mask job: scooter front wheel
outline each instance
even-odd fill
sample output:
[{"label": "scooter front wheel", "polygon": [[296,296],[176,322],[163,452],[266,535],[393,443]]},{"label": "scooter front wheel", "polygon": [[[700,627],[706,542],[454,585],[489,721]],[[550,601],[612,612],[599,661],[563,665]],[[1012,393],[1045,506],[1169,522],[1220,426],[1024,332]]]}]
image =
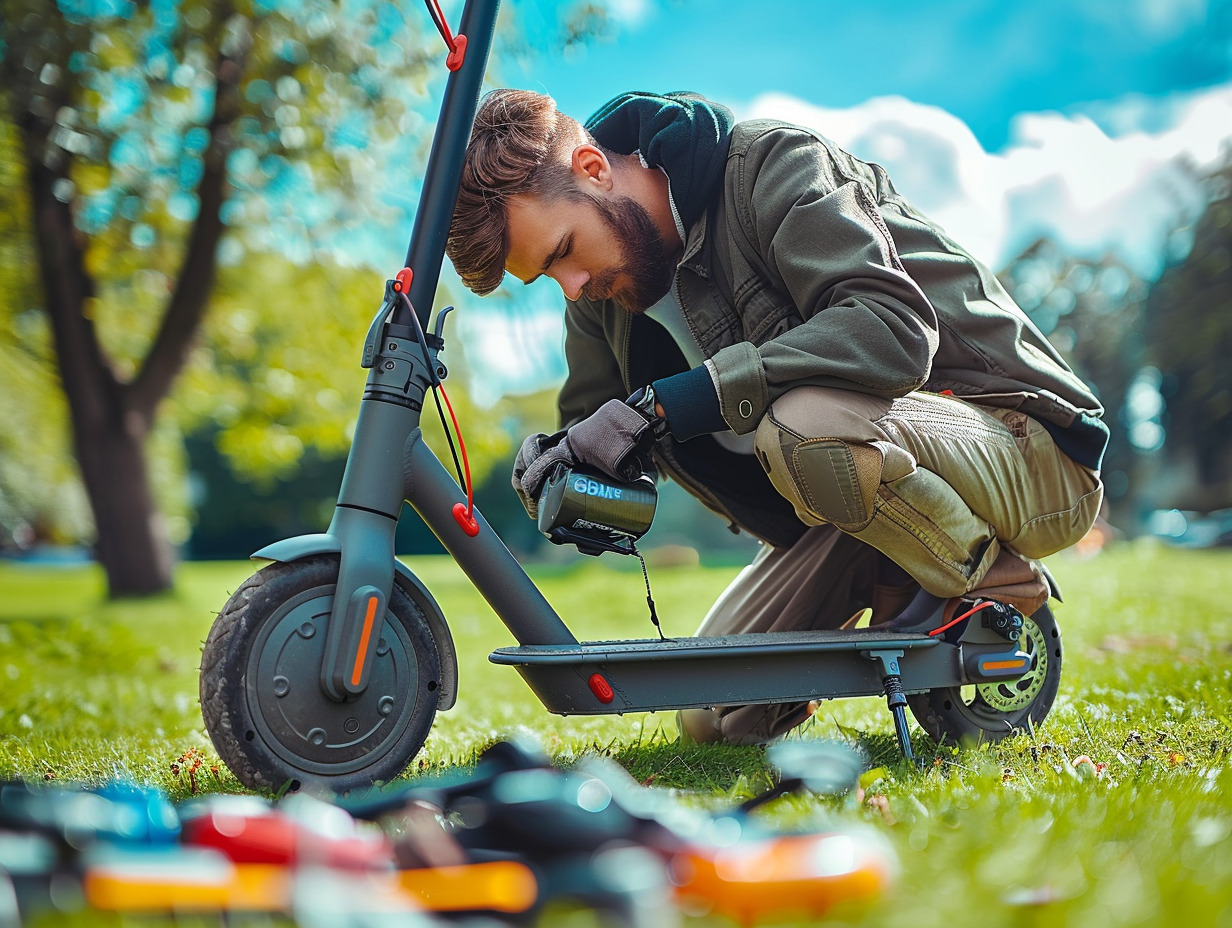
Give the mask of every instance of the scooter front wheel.
[{"label": "scooter front wheel", "polygon": [[367,689],[356,698],[337,702],[324,693],[320,680],[326,635],[339,569],[338,555],[320,555],[288,563],[273,563],[254,574],[234,593],[216,620],[204,645],[200,681],[200,698],[205,726],[222,760],[244,785],[255,790],[278,791],[314,784],[338,792],[388,781],[402,771],[424,742],[436,713],[440,690],[439,654],[430,627],[419,605],[395,582],[385,615]]},{"label": "scooter front wheel", "polygon": [[1060,630],[1046,603],[1030,617],[1024,617],[1024,627],[1018,646],[1033,658],[1030,670],[1017,680],[937,689],[907,696],[909,707],[921,726],[937,742],[947,741],[968,744],[1000,740],[1044,721],[1057,695],[1061,675],[1062,649]]}]

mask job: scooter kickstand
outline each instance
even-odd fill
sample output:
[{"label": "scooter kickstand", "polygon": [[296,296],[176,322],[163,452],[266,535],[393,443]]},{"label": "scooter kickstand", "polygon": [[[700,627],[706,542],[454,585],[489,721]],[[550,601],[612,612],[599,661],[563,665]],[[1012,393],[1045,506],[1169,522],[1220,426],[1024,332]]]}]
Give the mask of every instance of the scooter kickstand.
[{"label": "scooter kickstand", "polygon": [[907,700],[902,687],[898,660],[904,653],[900,650],[864,652],[866,656],[880,662],[882,669],[882,683],[885,690],[888,705],[893,717],[896,736],[903,757],[910,762],[916,762],[911,744],[906,713],[907,709]]}]

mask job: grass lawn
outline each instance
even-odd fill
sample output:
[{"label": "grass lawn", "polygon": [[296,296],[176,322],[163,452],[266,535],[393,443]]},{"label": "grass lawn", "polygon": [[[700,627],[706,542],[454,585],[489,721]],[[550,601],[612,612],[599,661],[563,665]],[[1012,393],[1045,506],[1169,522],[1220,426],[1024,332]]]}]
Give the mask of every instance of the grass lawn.
[{"label": "grass lawn", "polygon": [[[799,736],[855,740],[875,771],[863,799],[786,798],[765,812],[786,822],[817,818],[840,825],[860,823],[882,832],[898,852],[903,870],[895,891],[868,911],[835,916],[870,926],[1011,926],[1232,925],[1232,551],[1184,552],[1140,542],[1114,548],[1088,561],[1058,556],[1051,563],[1067,599],[1057,610],[1066,648],[1060,697],[1040,731],[994,747],[937,750],[917,731],[916,746],[928,762],[921,770],[899,763],[884,699],[826,703]],[[181,566],[176,594],[145,601],[104,603],[98,570],[0,565],[0,776],[77,781],[123,776],[164,787],[177,799],[198,791],[236,791],[240,786],[219,763],[199,720],[196,673],[201,646],[217,608],[252,569],[246,562]],[[687,791],[692,800],[717,804],[749,797],[771,782],[759,748],[677,747],[673,715],[560,719],[545,712],[512,669],[488,664],[487,653],[513,639],[450,561],[429,557],[408,562],[434,593],[449,620],[459,651],[460,694],[456,708],[439,716],[429,742],[408,773],[469,761],[494,738],[529,731],[562,763],[594,749],[614,756],[643,781]],[[651,636],[637,562],[611,564],[608,557],[566,570],[544,568],[535,578],[580,639]],[[656,603],[668,635],[688,635],[736,568],[652,569]]]}]

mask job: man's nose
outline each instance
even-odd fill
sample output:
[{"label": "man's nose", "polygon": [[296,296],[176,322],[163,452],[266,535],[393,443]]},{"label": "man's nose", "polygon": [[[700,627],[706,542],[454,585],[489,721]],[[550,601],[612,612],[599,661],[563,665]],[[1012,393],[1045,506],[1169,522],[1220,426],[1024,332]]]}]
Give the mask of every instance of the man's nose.
[{"label": "man's nose", "polygon": [[584,271],[562,272],[556,276],[557,283],[568,300],[574,301],[580,298],[583,289],[590,279],[590,275]]}]

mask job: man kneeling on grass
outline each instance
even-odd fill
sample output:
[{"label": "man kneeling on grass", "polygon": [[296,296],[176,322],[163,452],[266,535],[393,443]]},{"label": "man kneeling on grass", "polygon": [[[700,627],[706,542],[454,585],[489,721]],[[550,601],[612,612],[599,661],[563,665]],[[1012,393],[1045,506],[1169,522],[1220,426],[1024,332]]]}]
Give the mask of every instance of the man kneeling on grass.
[{"label": "man kneeling on grass", "polygon": [[[560,433],[529,436],[516,457],[512,482],[533,517],[540,488],[557,462],[586,464],[627,480],[651,468],[672,479],[733,525],[761,539],[763,548],[712,607],[699,635],[835,628],[869,606],[875,622],[891,619],[920,586],[942,598],[974,594],[1011,603],[1030,616],[1048,597],[1037,559],[1078,542],[1098,514],[1103,491],[1098,472],[1109,434],[1098,401],[985,268],[899,195],[882,167],[858,160],[812,130],[770,120],[735,123],[728,109],[691,94],[626,93],[605,105],[582,126],[537,92],[499,89],[480,101],[446,251],[466,286],[482,296],[496,288],[507,271],[525,283],[548,276],[564,291],[568,375],[559,396]],[[765,742],[804,720],[804,706],[720,706],[681,712],[682,733],[700,741]]]}]

